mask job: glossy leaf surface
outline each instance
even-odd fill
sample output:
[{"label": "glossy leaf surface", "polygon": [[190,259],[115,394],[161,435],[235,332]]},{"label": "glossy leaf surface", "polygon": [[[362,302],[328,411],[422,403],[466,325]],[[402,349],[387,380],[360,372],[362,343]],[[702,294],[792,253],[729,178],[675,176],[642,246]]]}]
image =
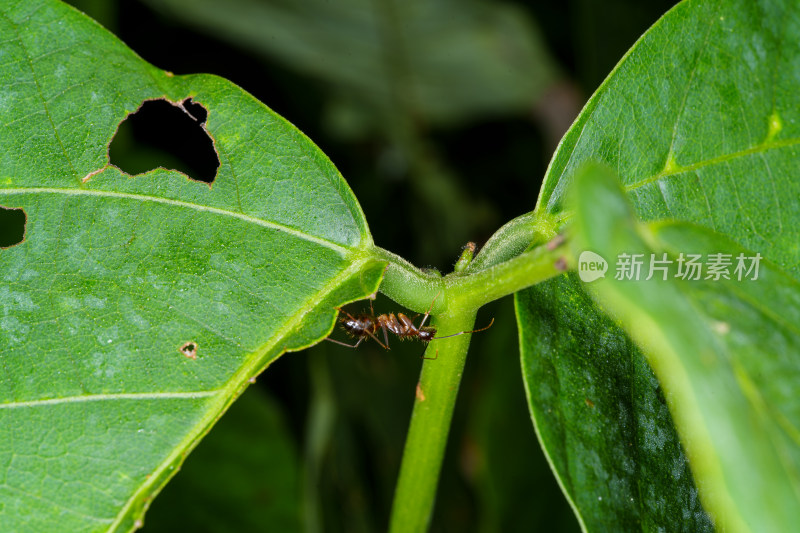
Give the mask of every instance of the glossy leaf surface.
[{"label": "glossy leaf surface", "polygon": [[[689,0],[674,7],[643,36],[594,95],[561,144],[548,171],[536,212],[538,221],[556,221],[552,228],[568,224],[572,217],[566,198],[576,171],[588,160],[603,161],[617,173],[637,215],[645,220],[670,219],[689,221],[726,235],[743,248],[757,252],[796,279],[798,274],[797,219],[798,210],[797,149],[798,108],[795,104],[797,59],[800,15],[796,3],[779,1]],[[575,275],[564,276],[518,295],[518,316],[522,333],[523,367],[535,424],[557,474],[587,529],[676,527],[694,530],[711,527],[703,513],[661,389],[640,352],[616,324],[594,305]],[[598,211],[608,209],[598,197],[593,204]]]}]

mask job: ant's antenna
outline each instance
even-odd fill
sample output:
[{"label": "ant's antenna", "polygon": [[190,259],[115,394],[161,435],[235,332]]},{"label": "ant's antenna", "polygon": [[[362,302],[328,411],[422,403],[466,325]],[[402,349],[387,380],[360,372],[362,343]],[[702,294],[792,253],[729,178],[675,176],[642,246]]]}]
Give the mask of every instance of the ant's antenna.
[{"label": "ant's antenna", "polygon": [[[428,342],[435,340],[453,337],[461,335],[468,333],[473,333],[483,331],[491,327],[495,321],[493,317],[488,325],[482,328],[469,331],[465,331],[454,334],[449,335],[440,337],[435,337],[431,339]],[[438,349],[434,357],[425,357],[424,355],[425,351],[420,357],[421,359],[434,360],[438,358]]]},{"label": "ant's antenna", "polygon": [[470,333],[480,332],[490,328],[493,324],[495,318],[492,318],[489,324],[482,328],[469,331],[462,331],[462,332],[445,336],[434,337],[431,341],[441,339],[453,337],[465,334]]}]

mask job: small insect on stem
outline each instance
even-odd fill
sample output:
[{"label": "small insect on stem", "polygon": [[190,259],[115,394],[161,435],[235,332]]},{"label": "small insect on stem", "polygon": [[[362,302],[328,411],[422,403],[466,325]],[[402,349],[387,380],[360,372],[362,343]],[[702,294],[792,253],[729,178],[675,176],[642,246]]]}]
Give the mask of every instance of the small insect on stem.
[{"label": "small insect on stem", "polygon": [[[437,329],[433,326],[425,326],[438,294],[437,294],[423,318],[419,326],[415,326],[414,319],[408,318],[404,313],[390,313],[376,316],[370,300],[370,313],[363,312],[355,316],[339,308],[335,308],[344,315],[338,319],[342,327],[350,336],[358,339],[354,345],[333,339],[329,337],[325,340],[347,347],[356,348],[367,338],[371,338],[385,349],[389,350],[389,332],[397,335],[400,340],[413,339],[418,339],[426,344],[432,341],[486,330],[493,325],[494,319],[486,326],[482,328],[468,331],[464,331],[450,335],[436,337]],[[383,330],[383,343],[377,336],[378,330]],[[424,357],[424,351],[421,358],[433,360],[438,358],[438,350],[435,357]]]}]

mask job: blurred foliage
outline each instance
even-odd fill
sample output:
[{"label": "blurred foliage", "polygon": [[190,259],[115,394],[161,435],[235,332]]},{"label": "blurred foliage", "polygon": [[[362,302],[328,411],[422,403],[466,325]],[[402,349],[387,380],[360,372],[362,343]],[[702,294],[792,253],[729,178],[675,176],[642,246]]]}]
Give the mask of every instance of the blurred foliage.
[{"label": "blurred foliage", "polygon": [[488,112],[525,111],[556,76],[555,68],[539,36],[537,28],[521,9],[513,5],[482,0],[434,0],[403,2],[396,1],[348,0],[333,2],[326,0],[280,0],[269,2],[254,0],[230,0],[222,7],[215,0],[146,0],[154,9],[238,45],[277,60],[301,72],[330,84],[332,126],[336,135],[359,139],[372,134],[386,134],[405,124],[397,121],[401,116],[429,125],[461,122]]},{"label": "blurred foliage", "polygon": [[[376,242],[417,264],[449,271],[466,241],[484,242],[502,223],[533,209],[540,183],[555,143],[578,112],[584,96],[592,93],[636,39],[675,2],[662,0],[644,3],[633,0],[546,2],[501,2],[454,0],[387,2],[300,0],[239,0],[228,2],[161,0],[71,0],[72,4],[103,23],[145,59],[175,73],[211,72],[234,81],[300,128],[333,160],[360,200]],[[385,530],[420,366],[421,344],[393,342],[390,353],[367,341],[355,351],[326,342],[304,353],[289,354],[271,365],[258,381],[281,405],[284,420],[305,466],[295,481],[302,484],[304,523],[308,531],[365,532]],[[578,531],[578,526],[539,449],[527,410],[519,367],[516,326],[510,299],[482,310],[478,323],[496,317],[493,328],[474,337],[441,480],[432,531],[446,532],[540,530]],[[201,464],[206,445],[218,459],[227,453],[210,441],[237,409],[238,402],[192,455],[152,508],[145,532],[166,512],[181,516],[196,512],[190,505],[195,489],[202,503],[202,483],[180,481]],[[238,481],[245,488],[264,477],[265,468],[241,468]],[[402,311],[381,297],[374,304],[377,313]],[[228,531],[209,519],[192,531]],[[239,449],[270,446],[251,434]],[[220,498],[237,480],[215,481]],[[240,530],[275,531],[268,522]],[[181,492],[181,503],[170,497],[169,492]]]}]

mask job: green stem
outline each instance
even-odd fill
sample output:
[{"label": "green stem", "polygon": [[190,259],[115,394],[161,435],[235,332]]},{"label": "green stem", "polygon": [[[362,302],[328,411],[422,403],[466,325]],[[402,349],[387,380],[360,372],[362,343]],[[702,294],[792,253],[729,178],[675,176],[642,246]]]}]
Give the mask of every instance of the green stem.
[{"label": "green stem", "polygon": [[[425,361],[417,390],[415,402],[393,505],[390,526],[390,533],[423,532],[427,530],[434,504],[439,474],[444,454],[452,416],[471,335],[466,334],[430,343],[425,356],[437,358]],[[442,336],[471,329],[475,320],[475,311],[437,317],[437,326]]]},{"label": "green stem", "polygon": [[[466,334],[430,342],[425,357],[437,357],[425,361],[418,387],[393,505],[390,532],[421,532],[427,529],[434,503],[437,485],[455,403],[471,335]],[[436,318],[437,336],[442,337],[473,329],[477,310],[484,304],[563,273],[571,259],[565,246],[554,246],[550,243],[480,271],[467,274],[455,273],[444,278],[421,271],[406,261],[382,249],[376,249],[376,257],[389,262],[380,290],[397,302],[418,312],[426,311],[434,303],[432,313]]]},{"label": "green stem", "polygon": [[441,296],[437,297],[444,289],[443,279],[439,273],[426,272],[419,269],[404,259],[384,249],[375,247],[374,252],[377,259],[389,262],[379,290],[399,304],[418,313],[426,312],[436,297],[435,307],[431,313],[435,315],[445,309],[445,301]]},{"label": "green stem", "polygon": [[485,304],[561,274],[565,267],[574,262],[566,246],[562,245],[553,249],[548,245],[543,245],[480,271],[465,273],[454,273],[443,278],[437,273],[424,272],[398,256],[381,248],[374,248],[375,259],[387,261],[388,265],[380,290],[397,303],[420,313],[425,312],[436,298],[431,314],[436,315],[453,307],[448,302],[444,291],[459,302],[455,305],[476,309]]},{"label": "green stem", "polygon": [[543,245],[513,258],[483,270],[463,276],[449,276],[445,278],[448,291],[457,302],[463,305],[475,308],[544,281],[561,274],[574,262],[566,246],[561,245],[552,249],[550,245]]}]

